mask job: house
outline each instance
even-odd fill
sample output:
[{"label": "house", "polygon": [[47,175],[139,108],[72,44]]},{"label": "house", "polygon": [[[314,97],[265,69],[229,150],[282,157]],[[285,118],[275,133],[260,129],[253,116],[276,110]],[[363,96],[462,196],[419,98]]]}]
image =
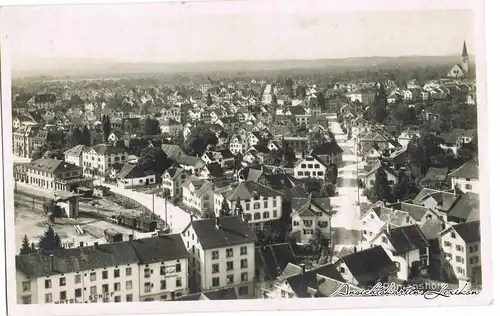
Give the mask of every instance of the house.
[{"label": "house", "polygon": [[396,264],[399,270],[397,274],[397,278],[407,281],[413,269],[427,269],[429,265],[429,243],[418,225],[413,225],[391,228],[386,224],[386,229],[382,229],[370,242],[372,246],[381,246],[386,250],[388,255]]},{"label": "house", "polygon": [[117,186],[121,188],[131,188],[148,185],[156,183],[156,176],[154,170],[145,170],[139,166],[125,163],[121,170],[117,173],[115,177],[117,181]]},{"label": "house", "polygon": [[176,197],[174,196],[181,197],[182,195],[182,185],[185,180],[190,176],[190,173],[185,170],[181,168],[172,167],[166,170],[162,176],[162,187],[164,191],[167,189],[170,197]]},{"label": "house", "polygon": [[270,152],[271,152],[266,146],[260,145],[253,145],[244,153],[243,157],[243,161],[249,164],[270,164],[273,162],[269,159],[271,158]]},{"label": "house", "polygon": [[234,165],[235,159],[233,155],[229,149],[225,148],[220,150],[214,151],[205,151],[201,158],[205,163],[206,164],[212,163],[216,162],[220,164],[222,168],[224,168],[229,167]]},{"label": "house", "polygon": [[178,145],[162,144],[161,148],[165,153],[167,156],[173,160],[177,161],[180,157],[188,155],[181,149],[182,148]]},{"label": "house", "polygon": [[413,202],[415,204],[424,206],[433,210],[437,214],[446,222],[448,221],[448,215],[451,210],[461,197],[453,192],[440,191],[427,188],[423,188],[414,199]]},{"label": "house", "polygon": [[202,159],[198,158],[198,157],[185,155],[185,156],[178,157],[176,161],[183,169],[190,172],[195,175],[198,175],[205,165],[205,163]]},{"label": "house", "polygon": [[379,160],[376,160],[370,165],[365,166],[363,171],[359,173],[359,177],[363,182],[366,189],[371,189],[375,183],[377,173],[380,168],[386,173],[388,182],[391,187],[398,182],[398,176],[396,172],[390,168],[384,163]]},{"label": "house", "polygon": [[331,215],[332,217],[330,199],[318,198],[314,199],[310,196],[306,198],[296,198],[292,199],[291,204],[292,211],[291,215],[292,223],[292,232],[299,242],[307,243],[313,235],[316,230],[317,230],[329,240],[331,237]]},{"label": "house", "polygon": [[[272,288],[265,292],[264,298],[271,299],[296,298],[317,298],[339,296],[346,292],[343,289],[346,281],[332,263],[320,266],[307,270],[304,264],[299,264],[289,263],[284,270],[283,274],[276,281]],[[353,285],[349,288],[352,290],[359,290],[361,289]]]},{"label": "house", "polygon": [[462,223],[480,220],[480,207],[479,194],[471,192],[467,192],[460,195],[458,199],[453,205],[450,209],[446,216],[449,223]]},{"label": "house", "polygon": [[476,221],[451,226],[444,230],[439,234],[441,243],[441,248],[444,253],[444,258],[452,267],[456,277],[459,279],[459,285],[469,281],[472,286],[480,286],[482,281],[481,260],[481,251],[480,222]]},{"label": "house", "polygon": [[255,247],[255,265],[256,293],[257,298],[266,297],[269,290],[285,270],[288,264],[298,265],[298,261],[292,248],[290,243],[281,243],[277,244],[273,244]]},{"label": "house", "polygon": [[372,90],[366,89],[362,89],[364,90],[357,90],[347,93],[346,96],[351,102],[355,102],[357,101],[362,104],[365,105],[371,105],[373,102],[375,96],[375,92]]},{"label": "house", "polygon": [[408,131],[404,131],[398,136],[397,140],[400,145],[404,147],[408,145],[411,140],[415,137],[420,138],[420,134],[417,132]]},{"label": "house", "polygon": [[[243,181],[214,191],[214,202],[216,214],[219,214],[224,199],[228,202],[230,210],[236,215],[241,215],[237,212],[242,212],[250,225],[255,228],[260,230],[264,229],[274,220],[280,219],[282,215],[283,194],[278,191],[254,181]],[[242,209],[238,209],[238,203],[240,208]]]},{"label": "house", "polygon": [[428,171],[424,177],[419,182],[422,187],[425,187],[439,190],[448,188],[452,188],[449,180],[448,173],[449,172],[448,168],[440,168],[430,167]]},{"label": "house", "polygon": [[344,279],[350,284],[363,288],[368,288],[380,282],[384,283],[392,276],[396,276],[399,271],[397,264],[390,258],[384,248],[380,246],[376,246],[364,250],[358,251],[354,247],[354,253],[343,256],[334,263],[335,268],[339,271],[343,279]]},{"label": "house", "polygon": [[182,190],[183,204],[190,208],[196,210],[202,214],[205,211],[212,212],[214,209],[214,202],[213,185],[210,181],[192,176],[185,180],[182,184]]},{"label": "house", "polygon": [[64,152],[64,161],[75,165],[81,167],[83,167],[83,155],[84,151],[88,150],[88,147],[87,147],[83,145],[78,145],[71,148]]},{"label": "house", "polygon": [[17,303],[22,304],[48,304],[128,302],[159,300],[171,300],[187,294],[188,264],[189,256],[179,234],[162,236],[104,244],[96,243],[92,246],[82,246],[57,250],[50,253],[41,252],[25,255],[16,256]]},{"label": "house", "polygon": [[409,215],[411,220],[406,225],[415,223],[421,226],[425,224],[429,220],[443,222],[440,216],[433,210],[424,206],[414,204],[408,201],[405,202],[401,202],[391,203],[386,204],[387,208],[391,208],[391,209],[400,211],[405,212]]},{"label": "house", "polygon": [[389,135],[380,131],[374,131],[368,133],[362,137],[359,138],[360,147],[362,152],[366,151],[366,149],[370,148],[374,145],[376,145],[378,150],[390,149],[394,149],[400,147],[400,144]]},{"label": "house", "polygon": [[355,137],[360,134],[369,131],[371,124],[366,120],[362,117],[361,116],[356,118],[351,121],[351,132],[353,137]]},{"label": "house", "polygon": [[128,156],[127,151],[123,148],[100,144],[92,147],[84,148],[82,161],[84,173],[87,177],[91,177],[92,175],[96,175],[104,177],[109,175],[111,165],[115,163],[120,162],[124,163],[127,162]]},{"label": "house", "polygon": [[201,178],[209,180],[221,180],[225,178],[225,173],[220,164],[216,162],[212,162],[214,163],[205,164],[203,168],[200,170],[199,175]]},{"label": "house", "polygon": [[182,237],[186,248],[190,254],[191,260],[189,275],[192,281],[190,285],[192,292],[201,292],[223,288],[234,287],[239,298],[249,298],[254,296],[255,258],[255,243],[257,239],[250,225],[239,216],[230,216],[226,217],[218,217],[210,219],[192,220],[182,232]]},{"label": "house", "polygon": [[26,176],[27,184],[48,190],[55,191],[74,191],[79,187],[92,186],[92,182],[83,177],[83,172],[82,167],[56,159],[44,158],[39,159],[24,165]]},{"label": "house", "polygon": [[479,194],[480,193],[479,172],[479,167],[476,161],[471,161],[466,163],[457,169],[452,172],[448,175],[451,180],[451,184],[452,188],[458,189],[463,192],[471,192]]},{"label": "house", "polygon": [[343,151],[341,147],[334,141],[330,141],[328,142],[324,142],[314,147],[313,148],[310,154],[320,159],[324,164],[328,166],[333,164],[340,165],[342,161],[342,155]]},{"label": "house", "polygon": [[414,224],[416,221],[412,219],[412,218],[408,212],[396,209],[393,207],[386,206],[383,202],[376,202],[371,207],[371,208],[361,215],[360,219],[362,223],[362,241],[369,244],[382,229],[388,225],[391,227],[399,227]]},{"label": "house", "polygon": [[323,161],[323,160],[313,155],[309,155],[305,157],[300,159],[296,163],[294,167],[294,177],[299,179],[304,178],[314,178],[324,180],[326,176],[327,166]]}]

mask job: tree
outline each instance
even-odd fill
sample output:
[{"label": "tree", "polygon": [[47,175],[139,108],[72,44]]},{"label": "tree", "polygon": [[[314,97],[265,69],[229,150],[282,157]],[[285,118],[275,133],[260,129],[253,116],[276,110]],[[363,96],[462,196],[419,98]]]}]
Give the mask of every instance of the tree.
[{"label": "tree", "polygon": [[201,156],[205,151],[208,145],[212,145],[214,146],[218,144],[218,139],[214,132],[204,128],[195,128],[190,134],[188,138],[185,143],[185,150],[188,155],[196,155]]},{"label": "tree", "polygon": [[209,92],[206,98],[206,100],[207,106],[211,106],[213,104],[213,100],[211,95]]},{"label": "tree", "polygon": [[20,255],[22,255],[29,254],[33,252],[33,250],[30,245],[27,235],[24,235],[22,242],[22,246],[20,250]]},{"label": "tree", "polygon": [[315,229],[314,233],[313,234],[309,240],[309,244],[311,245],[314,252],[318,252],[322,250],[324,247],[328,247],[329,241],[321,232],[319,229]]},{"label": "tree", "polygon": [[157,147],[148,147],[143,150],[141,155],[138,161],[137,165],[145,170],[153,170],[157,176],[161,176],[167,168],[168,169],[173,164],[173,160],[169,158],[166,154],[161,148]]},{"label": "tree", "polygon": [[161,134],[161,130],[160,125],[158,120],[150,118],[147,118],[145,122],[144,129],[144,133],[147,135],[159,135]]},{"label": "tree", "polygon": [[220,214],[221,217],[225,216],[229,216],[231,215],[231,211],[227,200],[224,198],[221,205]]},{"label": "tree", "polygon": [[375,182],[373,188],[373,192],[376,199],[377,200],[387,201],[391,201],[391,191],[385,170],[382,166],[376,171],[375,178]]},{"label": "tree", "polygon": [[105,115],[103,118],[102,123],[103,128],[103,132],[104,140],[106,141],[108,140],[111,133],[111,125],[110,121],[109,116]]},{"label": "tree", "polygon": [[242,214],[243,210],[243,208],[241,204],[241,200],[239,196],[235,204],[235,214],[240,215]]},{"label": "tree", "polygon": [[91,135],[89,130],[87,126],[85,125],[83,128],[81,137],[81,141],[80,143],[81,145],[90,146],[91,144]]},{"label": "tree", "polygon": [[338,175],[338,168],[336,163],[333,164],[327,167],[326,176],[326,181],[329,183],[335,184],[337,183]]},{"label": "tree", "polygon": [[273,93],[272,96],[272,102],[273,104],[277,104],[278,100],[276,95]]},{"label": "tree", "polygon": [[41,238],[40,238],[38,246],[41,250],[47,251],[51,251],[55,250],[62,249],[61,242],[61,240],[58,234],[53,230],[52,226],[49,226],[47,230]]},{"label": "tree", "polygon": [[75,127],[72,132],[72,144],[75,146],[81,144],[82,140],[82,133],[80,129],[81,128]]}]

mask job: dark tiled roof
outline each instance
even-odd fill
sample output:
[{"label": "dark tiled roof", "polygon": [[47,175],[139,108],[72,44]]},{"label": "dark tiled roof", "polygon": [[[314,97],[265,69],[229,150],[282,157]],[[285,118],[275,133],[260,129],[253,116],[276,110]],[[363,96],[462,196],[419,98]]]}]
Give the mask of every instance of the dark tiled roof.
[{"label": "dark tiled roof", "polygon": [[298,264],[297,260],[293,251],[289,243],[282,243],[280,244],[269,245],[258,249],[262,256],[262,263],[264,267],[268,274],[268,276],[271,280],[275,280],[285,269],[288,263]]},{"label": "dark tiled roof", "polygon": [[208,219],[194,220],[191,224],[200,242],[203,249],[209,249],[255,242],[257,239],[253,230],[250,225],[239,216],[231,216],[227,217],[222,217],[218,218],[219,223],[219,227],[216,226],[216,219]]},{"label": "dark tiled roof", "polygon": [[235,287],[230,287],[232,288],[227,288],[216,290],[205,292],[203,294],[207,299],[212,300],[236,300],[237,296]]},{"label": "dark tiled roof", "polygon": [[449,217],[457,218],[462,220],[467,221],[479,220],[479,194],[471,192],[466,192],[460,196],[458,201],[452,207],[448,214]]},{"label": "dark tiled roof", "polygon": [[154,171],[150,170],[145,170],[137,165],[125,164],[124,165],[120,171],[120,172],[116,174],[116,178],[126,179],[139,178],[148,176],[154,174]]},{"label": "dark tiled roof", "polygon": [[446,168],[438,168],[430,167],[428,171],[425,176],[421,181],[421,183],[423,183],[427,181],[437,181],[441,182],[445,181],[448,174],[448,169]]},{"label": "dark tiled roof", "polygon": [[132,244],[141,263],[146,264],[157,262],[175,260],[183,258],[188,258],[189,254],[185,247],[180,234],[173,234],[169,235],[161,235],[156,237],[132,240]]},{"label": "dark tiled roof", "polygon": [[335,142],[325,142],[314,147],[311,153],[311,154],[316,155],[329,155],[333,154],[335,155],[343,153],[343,151],[341,147]]},{"label": "dark tiled roof", "polygon": [[380,245],[375,247],[371,248],[348,255],[339,260],[343,260],[351,273],[360,285],[368,285],[386,277],[395,272],[398,271],[396,264],[391,260],[385,251]]},{"label": "dark tiled roof", "polygon": [[394,228],[390,229],[389,234],[386,234],[389,240],[395,249],[396,253],[403,253],[412,250],[424,248],[429,246],[428,242],[418,225],[412,225],[410,226],[406,226]]},{"label": "dark tiled roof", "polygon": [[93,150],[97,152],[97,154],[102,155],[121,154],[126,152],[125,149],[119,147],[109,146],[104,144],[100,144],[92,147]]},{"label": "dark tiled roof", "polygon": [[478,221],[473,221],[475,222],[470,222],[462,224],[454,225],[452,226],[453,228],[460,236],[466,243],[479,242],[481,238],[480,237],[480,222]]},{"label": "dark tiled roof", "polygon": [[468,162],[463,165],[454,171],[449,174],[450,177],[464,178],[479,179],[479,168],[477,163],[473,162]]},{"label": "dark tiled roof", "polygon": [[271,197],[284,195],[280,191],[275,190],[256,182],[252,181],[245,181],[240,183],[235,189],[231,191],[226,194],[226,198],[231,201],[235,201],[239,199],[244,200],[249,199],[256,195],[261,196]]},{"label": "dark tiled roof", "polygon": [[82,168],[70,163],[65,162],[61,160],[54,159],[48,158],[40,158],[40,159],[33,161],[28,164],[28,167],[32,169],[50,173],[68,171],[80,170]]},{"label": "dark tiled roof", "polygon": [[212,163],[210,163],[206,165],[206,167],[210,175],[217,178],[217,177],[221,177],[223,174],[221,165],[216,162]]},{"label": "dark tiled roof", "polygon": [[438,220],[427,220],[421,227],[422,232],[428,241],[429,240],[433,240],[437,239],[438,236],[441,231],[443,231],[444,225],[444,223]]}]

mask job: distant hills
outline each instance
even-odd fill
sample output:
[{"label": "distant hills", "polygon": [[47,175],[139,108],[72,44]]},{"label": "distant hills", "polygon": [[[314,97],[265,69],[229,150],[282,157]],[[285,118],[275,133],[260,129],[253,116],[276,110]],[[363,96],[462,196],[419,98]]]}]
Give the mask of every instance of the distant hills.
[{"label": "distant hills", "polygon": [[[90,78],[135,75],[156,75],[176,73],[235,72],[281,71],[299,69],[313,69],[330,70],[348,68],[368,68],[377,67],[381,68],[416,67],[454,64],[460,62],[460,55],[453,56],[414,56],[392,57],[360,57],[340,59],[294,60],[233,61],[219,61],[184,63],[126,63],[97,59],[45,59],[28,63],[14,63],[12,67],[12,75],[14,79],[26,77],[52,77]],[[473,61],[470,55],[469,59]]]}]

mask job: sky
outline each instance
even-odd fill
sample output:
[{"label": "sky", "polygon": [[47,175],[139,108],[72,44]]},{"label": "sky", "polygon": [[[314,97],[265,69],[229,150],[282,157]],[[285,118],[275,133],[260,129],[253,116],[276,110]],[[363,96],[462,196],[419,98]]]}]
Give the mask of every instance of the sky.
[{"label": "sky", "polygon": [[2,14],[3,23],[9,38],[13,66],[40,62],[40,59],[77,58],[110,60],[118,62],[145,62],[164,63],[209,61],[342,58],[353,57],[420,55],[429,56],[460,54],[464,39],[468,42],[469,54],[474,54],[473,39],[474,34],[473,11],[463,10],[402,11],[370,12],[337,11],[314,6],[304,9],[290,7],[286,10],[250,10],[235,4],[217,8],[213,5],[195,3],[187,5],[166,3],[162,4],[148,4],[18,7],[4,8]]}]

